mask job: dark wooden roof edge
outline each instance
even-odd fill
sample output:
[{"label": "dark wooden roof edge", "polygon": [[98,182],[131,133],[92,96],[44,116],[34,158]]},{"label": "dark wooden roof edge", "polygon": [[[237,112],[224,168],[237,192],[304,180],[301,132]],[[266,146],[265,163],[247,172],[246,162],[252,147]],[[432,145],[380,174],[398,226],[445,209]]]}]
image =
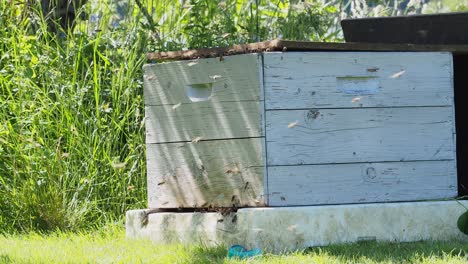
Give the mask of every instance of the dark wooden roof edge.
[{"label": "dark wooden roof edge", "polygon": [[361,21],[380,20],[399,20],[407,18],[429,18],[431,19],[435,17],[437,18],[444,17],[465,17],[468,13],[468,12],[464,11],[460,11],[462,12],[450,12],[444,13],[422,14],[415,14],[400,16],[377,17],[373,17],[351,18],[347,18],[340,20],[343,21]]},{"label": "dark wooden roof edge", "polygon": [[269,41],[238,45],[222,48],[214,48],[200,49],[181,51],[159,52],[147,53],[147,60],[186,60],[202,58],[208,58],[240,54],[275,51],[445,51],[457,54],[468,54],[468,45],[435,45],[415,44],[361,43],[314,42],[302,41],[293,41],[276,39]]},{"label": "dark wooden roof edge", "polygon": [[147,59],[152,60],[185,60],[201,58],[205,58],[225,56],[238,54],[253,53],[265,51],[277,51],[281,45],[281,40],[276,39],[276,40],[261,42],[245,44],[236,45],[228,47],[222,48],[215,48],[199,49],[180,51],[159,52],[147,53]]}]

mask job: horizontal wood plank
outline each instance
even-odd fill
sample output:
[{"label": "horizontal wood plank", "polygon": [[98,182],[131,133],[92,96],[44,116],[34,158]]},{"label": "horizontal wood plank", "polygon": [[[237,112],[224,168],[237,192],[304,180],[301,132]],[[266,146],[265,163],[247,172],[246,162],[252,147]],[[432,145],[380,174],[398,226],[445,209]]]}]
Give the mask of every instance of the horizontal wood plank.
[{"label": "horizontal wood plank", "polygon": [[180,103],[193,103],[189,97],[190,88],[204,86],[210,86],[211,90],[211,94],[209,101],[213,102],[238,101],[257,101],[263,99],[259,86],[258,54],[245,54],[220,58],[200,59],[188,61],[179,61],[166,63],[148,64],[144,66],[144,95],[145,105],[176,105]]},{"label": "horizontal wood plank", "polygon": [[279,51],[310,51],[308,52],[326,51],[330,52],[335,51],[349,52],[350,51],[370,51],[379,52],[386,51],[423,52],[442,51],[451,52],[455,54],[468,54],[468,45],[442,45],[399,43],[400,44],[377,43],[323,42],[295,41],[276,39],[273,40],[255,43],[251,43],[220,48],[212,48],[191,50],[162,52],[151,52],[146,55],[148,60],[187,60],[199,58],[204,58],[225,56],[239,54],[264,52]]},{"label": "horizontal wood plank", "polygon": [[450,198],[457,197],[456,167],[454,161],[421,161],[416,162],[365,163],[355,164],[313,165],[268,167],[269,187],[270,194],[269,196],[270,206],[297,206],[323,204],[365,203],[374,202],[403,201]]},{"label": "horizontal wood plank", "polygon": [[453,116],[452,107],[413,107],[409,108],[369,108],[347,109],[284,110],[266,111],[266,134],[268,165],[285,165],[364,162],[420,160],[435,160],[454,159],[455,149],[454,145]]},{"label": "horizontal wood plank", "polygon": [[264,167],[262,155],[262,144],[263,138],[254,138],[250,139],[242,139],[207,141],[193,143],[147,144],[148,195],[150,208],[180,208],[233,207],[261,206],[265,205],[263,179]]},{"label": "horizontal wood plank", "polygon": [[161,143],[170,142],[191,141],[197,138],[201,140],[232,138],[258,137],[263,136],[261,109],[264,102],[254,101],[245,101],[241,102],[203,102],[182,104],[175,108],[169,105],[157,106],[145,106],[146,120],[146,143]]},{"label": "horizontal wood plank", "polygon": [[264,65],[266,109],[326,108],[381,107],[404,106],[447,106],[453,104],[453,81],[452,58],[451,53],[431,52],[414,53],[390,52],[296,52],[292,53],[264,53]]}]

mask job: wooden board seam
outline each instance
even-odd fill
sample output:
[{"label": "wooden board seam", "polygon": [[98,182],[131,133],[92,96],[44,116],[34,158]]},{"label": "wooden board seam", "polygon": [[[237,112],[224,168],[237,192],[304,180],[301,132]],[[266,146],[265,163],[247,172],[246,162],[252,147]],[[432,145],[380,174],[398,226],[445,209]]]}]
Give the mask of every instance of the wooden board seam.
[{"label": "wooden board seam", "polygon": [[[257,99],[254,99],[250,100],[236,100],[230,101],[232,100],[225,100],[219,102],[221,103],[231,103],[248,102],[263,102],[264,100]],[[177,104],[156,104],[149,102],[151,103],[145,103],[145,106],[170,106],[179,105]],[[198,102],[195,102],[191,103],[180,103],[180,105],[186,105],[195,104]]]},{"label": "wooden board seam", "polygon": [[260,91],[264,100],[263,99],[263,104],[261,116],[262,116],[261,124],[264,132],[263,147],[264,152],[262,156],[264,165],[264,202],[267,207],[269,204],[269,193],[268,170],[268,165],[267,152],[268,154],[267,146],[266,133],[267,129],[266,124],[266,109],[267,111],[266,102],[265,84],[264,63],[264,58],[263,53],[259,53],[258,57],[259,63],[258,62],[259,68],[259,79]]},{"label": "wooden board seam", "polygon": [[285,111],[306,110],[316,109],[327,110],[356,110],[363,109],[361,110],[372,109],[386,109],[407,108],[434,108],[438,107],[439,108],[452,107],[452,105],[435,105],[433,106],[429,105],[426,105],[422,106],[381,106],[365,107],[367,106],[359,107],[333,107],[329,108],[325,107],[317,107],[295,108],[282,108],[274,109],[276,108],[265,109],[265,111],[271,111],[269,112],[280,111]]},{"label": "wooden board seam", "polygon": [[241,139],[261,139],[266,137],[262,136],[260,137],[239,137],[227,138],[223,138],[215,139],[217,138],[211,139],[201,139],[195,142],[193,141],[178,141],[162,142],[146,143],[146,145],[161,145],[168,144],[187,143],[191,143],[196,144],[200,142],[220,141],[232,140]]},{"label": "wooden board seam", "polygon": [[277,167],[295,167],[305,165],[336,165],[357,164],[362,164],[383,163],[394,163],[409,162],[407,163],[414,162],[421,162],[442,161],[453,161],[457,159],[437,159],[429,160],[425,159],[423,160],[413,160],[385,161],[379,161],[381,160],[375,161],[368,161],[364,162],[358,161],[354,162],[328,163],[308,163],[294,164],[274,165],[268,165],[268,168]]}]

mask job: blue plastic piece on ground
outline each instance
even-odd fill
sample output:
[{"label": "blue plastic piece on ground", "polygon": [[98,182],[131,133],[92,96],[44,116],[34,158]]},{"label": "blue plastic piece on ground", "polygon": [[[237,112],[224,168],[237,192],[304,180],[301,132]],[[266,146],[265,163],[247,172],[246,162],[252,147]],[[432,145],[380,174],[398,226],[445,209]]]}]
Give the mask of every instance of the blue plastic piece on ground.
[{"label": "blue plastic piece on ground", "polygon": [[244,247],[240,245],[234,245],[230,247],[228,251],[228,258],[238,258],[243,259],[261,255],[261,250],[257,248],[251,249],[253,250],[248,250]]}]

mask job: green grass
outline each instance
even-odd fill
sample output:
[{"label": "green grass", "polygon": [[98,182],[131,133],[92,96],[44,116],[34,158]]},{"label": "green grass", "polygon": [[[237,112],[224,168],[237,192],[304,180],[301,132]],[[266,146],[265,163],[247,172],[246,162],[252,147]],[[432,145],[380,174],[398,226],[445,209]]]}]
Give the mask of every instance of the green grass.
[{"label": "green grass", "polygon": [[46,235],[37,234],[0,236],[0,263],[325,263],[443,263],[468,263],[468,244],[456,242],[423,242],[394,244],[390,243],[364,243],[312,248],[308,250],[279,255],[269,254],[245,261],[232,260],[226,259],[227,247],[219,247],[209,248],[201,246],[157,245],[145,240],[127,240],[121,227],[109,227],[93,233],[65,233],[57,232]]}]

